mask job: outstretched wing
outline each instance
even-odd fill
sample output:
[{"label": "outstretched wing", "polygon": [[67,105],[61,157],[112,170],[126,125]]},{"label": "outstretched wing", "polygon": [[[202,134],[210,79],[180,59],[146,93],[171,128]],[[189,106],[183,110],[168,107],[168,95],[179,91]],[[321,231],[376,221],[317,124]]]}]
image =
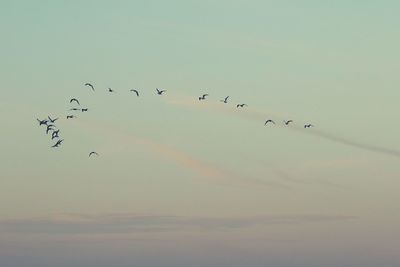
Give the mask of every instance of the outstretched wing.
[{"label": "outstretched wing", "polygon": [[75,98],[72,98],[70,101],[70,103],[75,102],[79,105],[80,105],[79,101]]},{"label": "outstretched wing", "polygon": [[135,94],[138,96],[139,96],[139,92],[136,90],[134,89],[130,91],[137,93]]},{"label": "outstretched wing", "polygon": [[91,87],[94,92],[95,90],[93,85],[89,83],[85,83],[85,86],[87,86]]}]

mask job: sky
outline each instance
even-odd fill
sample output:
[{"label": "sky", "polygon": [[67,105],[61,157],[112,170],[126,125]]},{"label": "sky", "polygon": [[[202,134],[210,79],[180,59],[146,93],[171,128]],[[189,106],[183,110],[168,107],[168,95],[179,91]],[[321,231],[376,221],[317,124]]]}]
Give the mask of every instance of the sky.
[{"label": "sky", "polygon": [[[1,84],[0,111],[0,267],[49,266],[72,267],[79,266],[228,267],[334,267],[339,266],[392,267],[400,265],[399,165],[400,161],[399,90],[399,1],[319,1],[313,0],[291,1],[207,1],[88,1],[4,1],[0,1],[0,62]],[[60,147],[52,148],[53,142],[36,118],[58,117],[56,124],[64,141]],[[89,112],[73,112],[70,98],[77,98]],[[161,96],[156,94],[155,88],[168,90]],[[267,119],[273,119],[277,125],[263,125]],[[203,102],[197,98],[206,93],[210,95]],[[90,151],[96,151],[100,156],[87,157]],[[84,85],[87,81],[95,86],[95,91]],[[137,98],[130,89],[137,89],[141,95]],[[238,103],[246,103],[249,107],[235,108]],[[219,101],[229,95],[227,105]],[[67,120],[69,114],[75,114],[78,118]],[[308,122],[316,127],[303,129]],[[286,127],[283,120],[294,120]]]}]

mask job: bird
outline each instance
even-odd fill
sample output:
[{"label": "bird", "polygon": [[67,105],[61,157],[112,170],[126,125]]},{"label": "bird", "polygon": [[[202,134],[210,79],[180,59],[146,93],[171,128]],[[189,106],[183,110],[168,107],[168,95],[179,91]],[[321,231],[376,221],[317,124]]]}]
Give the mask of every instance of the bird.
[{"label": "bird", "polygon": [[88,110],[88,108],[82,108],[81,111],[83,112],[87,112]]},{"label": "bird", "polygon": [[97,152],[93,151],[89,153],[89,157],[92,155],[97,155],[98,157],[99,154]]},{"label": "bird", "polygon": [[52,140],[55,138],[59,138],[59,134],[58,136],[59,130],[53,130],[52,136]]},{"label": "bird", "polygon": [[303,128],[308,128],[313,127],[315,126],[311,124],[307,124],[303,126],[305,127]]},{"label": "bird", "polygon": [[294,121],[292,120],[285,121],[284,119],[285,126],[286,125],[290,125],[288,124]]},{"label": "bird", "polygon": [[91,88],[94,92],[95,90],[93,85],[89,83],[85,83],[85,87],[86,86],[92,87]]},{"label": "bird", "polygon": [[242,107],[243,108],[245,106],[249,106],[246,104],[237,104],[237,108]]},{"label": "bird", "polygon": [[52,147],[59,147],[64,140],[62,139],[61,139],[57,141]]},{"label": "bird", "polygon": [[229,96],[228,96],[223,99],[225,100],[220,100],[221,102],[226,103],[227,103],[227,99],[228,101]]},{"label": "bird", "polygon": [[49,131],[54,131],[53,127],[55,127],[55,125],[49,124],[51,125],[47,125],[46,133],[47,135]]},{"label": "bird", "polygon": [[82,109],[76,108],[71,108],[70,111],[78,111]]},{"label": "bird", "polygon": [[204,94],[198,98],[200,101],[203,100],[205,100],[206,96],[208,96],[208,94]]},{"label": "bird", "polygon": [[49,121],[52,123],[53,123],[57,120],[59,119],[57,118],[53,119],[52,120],[50,116],[48,116]]},{"label": "bird", "polygon": [[48,121],[46,120],[41,120],[37,119],[38,123],[39,121],[39,126],[43,125],[47,125]]},{"label": "bird", "polygon": [[265,123],[264,125],[266,125],[270,122],[274,124],[276,123],[272,120],[270,119],[268,119]]},{"label": "bird", "polygon": [[160,90],[157,88],[156,87],[157,94],[160,95],[161,95],[165,92],[167,91],[165,90]]},{"label": "bird", "polygon": [[77,116],[71,115],[67,115],[67,119],[77,118],[75,117]]},{"label": "bird", "polygon": [[108,87],[108,92],[113,93],[111,92],[115,92],[113,89],[109,88]]},{"label": "bird", "polygon": [[134,89],[129,90],[132,92],[135,92],[138,97],[139,97],[139,92],[136,90]]},{"label": "bird", "polygon": [[80,105],[79,101],[75,98],[71,98],[73,99],[70,99],[70,103],[75,102],[79,105]]}]

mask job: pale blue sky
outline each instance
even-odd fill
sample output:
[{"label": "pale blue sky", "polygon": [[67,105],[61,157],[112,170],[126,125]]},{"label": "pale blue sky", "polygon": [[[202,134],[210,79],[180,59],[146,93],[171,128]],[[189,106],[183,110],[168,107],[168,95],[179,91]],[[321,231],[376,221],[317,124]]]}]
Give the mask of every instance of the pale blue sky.
[{"label": "pale blue sky", "polygon": [[[400,150],[398,118],[400,43],[398,10],[400,2],[393,1],[0,1],[0,67],[1,79],[0,118],[2,125],[0,144],[0,266],[225,266],[330,267],[343,266],[390,267],[399,265],[398,202],[399,157],[395,155]],[[52,143],[38,126],[36,118],[60,117],[58,124],[65,142],[59,149],[50,149]],[[78,114],[77,120],[66,120],[71,97],[76,97],[90,112]],[[294,119],[292,127],[264,127],[264,121],[271,118],[281,125],[283,119]],[[301,127],[308,122],[316,125],[311,135]],[[155,94],[155,87],[167,89],[166,95],[160,97]],[[200,103],[196,98],[203,93],[210,93],[208,100]],[[128,90],[138,88],[142,96],[135,98]],[[88,159],[87,154],[94,149],[101,157]],[[236,103],[247,103],[249,107],[242,110],[235,109]],[[95,84],[96,93],[84,86],[87,81]],[[230,104],[224,105],[219,101],[230,94]],[[116,90],[115,96],[106,91],[109,86]]]}]

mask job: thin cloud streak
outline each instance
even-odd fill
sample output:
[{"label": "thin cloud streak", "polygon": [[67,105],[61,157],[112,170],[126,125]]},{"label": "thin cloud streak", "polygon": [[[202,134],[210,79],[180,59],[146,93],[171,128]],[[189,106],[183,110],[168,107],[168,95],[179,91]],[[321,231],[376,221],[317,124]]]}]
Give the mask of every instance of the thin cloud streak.
[{"label": "thin cloud streak", "polygon": [[[247,174],[245,178],[231,172],[213,164],[197,159],[190,155],[174,147],[159,143],[148,138],[139,137],[127,131],[108,125],[109,127],[105,125],[99,125],[93,121],[83,120],[76,123],[83,127],[100,128],[103,133],[106,131],[118,136],[119,137],[114,139],[119,141],[118,145],[114,142],[110,150],[115,151],[115,148],[121,145],[121,148],[126,148],[126,144],[130,142],[141,145],[149,151],[156,155],[164,158],[175,163],[180,166],[193,172],[202,177],[206,177],[215,182],[222,182],[225,184],[236,184],[252,186],[262,186],[287,187],[286,185],[275,182],[266,181],[248,176]],[[103,151],[107,151],[107,147],[103,150],[99,150],[99,153],[103,153]]]},{"label": "thin cloud streak", "polygon": [[[400,159],[400,151],[379,146],[375,145],[365,144],[361,143],[348,139],[344,137],[338,136],[331,133],[324,132],[314,128],[305,131],[303,128],[295,125],[291,125],[291,127],[285,127],[289,129],[300,131],[305,134],[313,135],[333,142],[352,147],[365,150],[370,152],[388,155],[389,156],[393,156]],[[166,103],[174,105],[182,106],[192,108],[208,108],[217,111],[232,115],[238,116],[255,120],[262,122],[267,118],[271,116],[278,116],[281,120],[283,117],[281,114],[268,112],[268,114],[259,110],[252,108],[247,108],[242,112],[238,112],[232,113],[232,109],[227,109],[221,105],[218,105],[214,103],[199,104],[192,102],[185,103],[185,101],[180,100],[178,101],[170,101]],[[284,127],[279,125],[275,125],[279,127]]]},{"label": "thin cloud streak", "polygon": [[[329,133],[314,129],[313,129],[309,131],[304,131],[308,134],[312,135],[317,136],[324,139],[338,143],[349,146],[375,153],[383,154],[400,158],[400,151],[383,147],[372,145],[360,143],[338,136]],[[300,129],[296,128],[294,128],[298,130]]]},{"label": "thin cloud streak", "polygon": [[160,232],[173,232],[205,230],[220,231],[240,229],[245,229],[262,226],[273,225],[298,225],[312,223],[321,223],[352,220],[356,219],[356,216],[315,214],[293,215],[277,215],[246,217],[201,217],[187,216],[165,215],[147,215],[125,214],[99,214],[95,215],[79,214],[62,214],[52,216],[36,218],[27,218],[0,220],[0,232],[12,233],[35,234],[106,234]]}]

